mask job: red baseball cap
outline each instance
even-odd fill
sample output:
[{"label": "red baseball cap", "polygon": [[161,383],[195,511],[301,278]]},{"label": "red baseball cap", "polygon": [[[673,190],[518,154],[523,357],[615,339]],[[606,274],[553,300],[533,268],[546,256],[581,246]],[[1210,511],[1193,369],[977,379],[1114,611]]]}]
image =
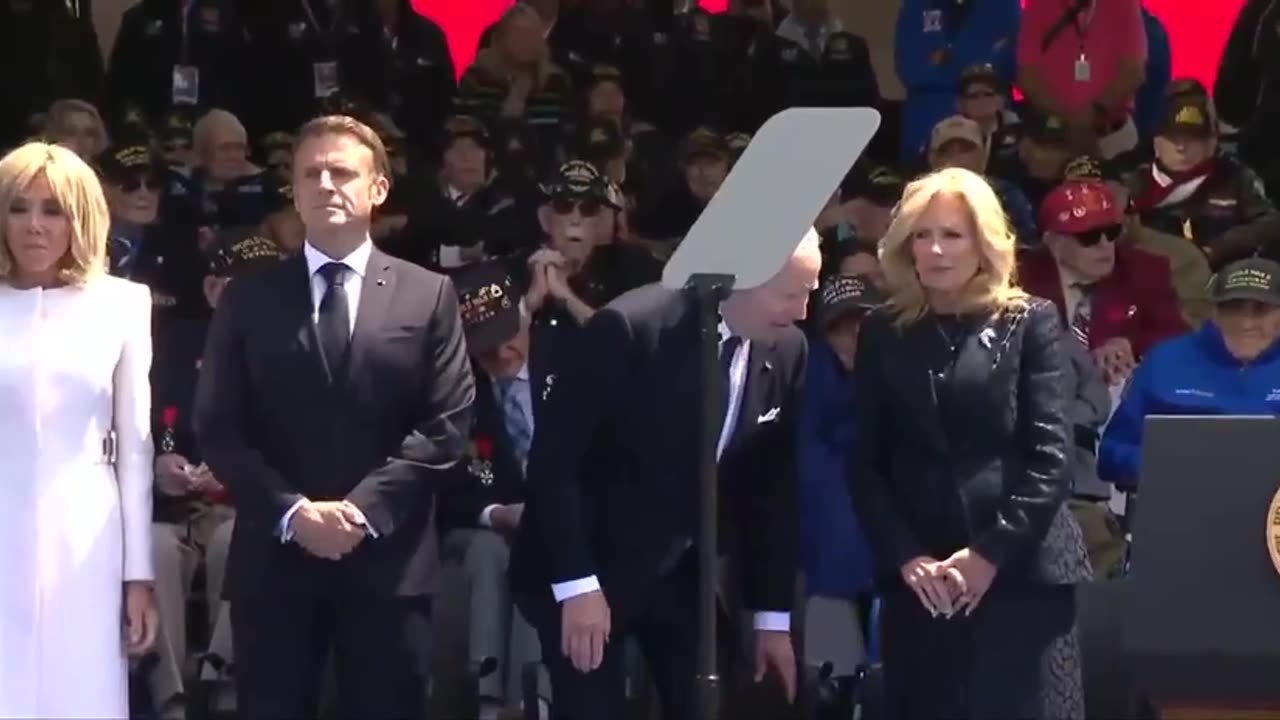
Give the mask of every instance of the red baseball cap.
[{"label": "red baseball cap", "polygon": [[1041,204],[1039,218],[1042,231],[1074,234],[1122,223],[1124,214],[1112,191],[1105,183],[1094,180],[1081,179],[1067,181],[1050,191]]}]

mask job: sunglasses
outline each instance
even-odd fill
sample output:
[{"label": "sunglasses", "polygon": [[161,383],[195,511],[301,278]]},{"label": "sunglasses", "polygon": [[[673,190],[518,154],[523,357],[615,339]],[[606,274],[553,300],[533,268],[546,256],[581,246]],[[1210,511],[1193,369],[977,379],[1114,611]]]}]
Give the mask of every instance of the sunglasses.
[{"label": "sunglasses", "polygon": [[132,193],[141,190],[161,191],[164,186],[164,178],[159,174],[141,174],[135,173],[119,179],[117,183],[123,192],[128,193]]},{"label": "sunglasses", "polygon": [[1071,234],[1079,245],[1086,248],[1093,247],[1104,241],[1115,243],[1124,234],[1124,227],[1120,224],[1114,224],[1091,230]]},{"label": "sunglasses", "polygon": [[594,217],[600,213],[602,206],[600,201],[593,199],[587,199],[577,200],[562,197],[553,199],[551,203],[552,208],[555,213],[561,215],[567,215],[572,213],[576,207],[580,216],[586,218]]}]

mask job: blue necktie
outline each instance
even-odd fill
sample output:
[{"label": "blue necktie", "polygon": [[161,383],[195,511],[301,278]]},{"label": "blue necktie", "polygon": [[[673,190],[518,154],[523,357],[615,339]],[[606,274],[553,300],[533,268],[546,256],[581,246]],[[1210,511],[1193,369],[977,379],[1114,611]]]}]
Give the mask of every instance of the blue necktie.
[{"label": "blue necktie", "polygon": [[522,466],[526,463],[529,450],[531,443],[533,431],[520,400],[519,387],[527,381],[518,378],[499,381],[500,394],[506,429],[512,441],[513,450]]},{"label": "blue necktie", "polygon": [[732,364],[737,351],[743,343],[743,338],[736,336],[731,336],[723,341],[720,347],[720,366],[723,385],[723,394],[721,405],[722,428],[728,424],[728,416],[732,394],[731,377]]},{"label": "blue necktie", "polygon": [[326,291],[323,296],[318,310],[317,329],[320,344],[331,378],[336,380],[342,375],[350,342],[350,314],[347,294],[344,283],[348,269],[343,263],[329,262],[320,268],[318,272],[326,282]]}]

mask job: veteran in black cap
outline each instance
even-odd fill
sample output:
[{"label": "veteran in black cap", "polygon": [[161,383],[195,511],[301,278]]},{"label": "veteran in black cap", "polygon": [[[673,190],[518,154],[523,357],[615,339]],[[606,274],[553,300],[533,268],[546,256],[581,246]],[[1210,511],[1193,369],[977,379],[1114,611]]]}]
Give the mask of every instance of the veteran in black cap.
[{"label": "veteran in black cap", "polygon": [[450,273],[474,263],[528,249],[537,243],[536,208],[538,202],[531,187],[520,192],[515,182],[496,169],[495,138],[484,123],[469,115],[454,115],[447,120],[437,145],[440,149],[437,172],[410,196],[405,194],[405,222],[403,226],[375,240],[383,250],[394,256],[436,271]]},{"label": "veteran in black cap", "polygon": [[677,163],[683,179],[668,190],[656,202],[639,207],[633,225],[642,235],[657,241],[674,243],[684,236],[726,179],[735,158],[734,152],[724,135],[712,128],[704,126],[696,129],[687,136],[677,150]]},{"label": "veteran in black cap", "polygon": [[1154,155],[1152,161],[1138,167],[1129,182],[1132,199],[1142,225],[1155,231],[1180,238],[1203,251],[1212,267],[1219,268],[1234,260],[1252,256],[1274,246],[1280,216],[1267,196],[1257,175],[1237,160],[1218,152],[1217,117],[1210,99],[1193,92],[1185,92],[1170,96],[1164,115],[1152,144]]},{"label": "veteran in black cap", "polygon": [[865,313],[885,303],[888,297],[877,286],[872,278],[858,275],[837,274],[826,279],[819,288],[815,315],[818,329],[845,370],[851,370],[857,345],[858,330]]},{"label": "veteran in black cap", "polygon": [[161,217],[164,193],[174,176],[144,135],[137,138],[120,138],[118,143],[106,149],[96,160],[111,218],[108,245],[108,269],[114,275],[145,284],[151,288],[154,304],[166,318],[174,312],[203,312],[199,286],[204,264],[189,229],[165,226]]},{"label": "veteran in black cap", "polygon": [[469,266],[454,276],[466,341],[476,382],[475,419],[468,453],[442,485],[437,521],[445,556],[459,558],[471,586],[469,648],[472,667],[478,667],[488,658],[498,659],[498,670],[478,680],[483,718],[500,707],[520,705],[520,667],[540,659],[537,635],[510,603],[506,576],[509,554],[508,537],[519,527],[525,494],[524,468],[539,412],[555,381],[545,349],[522,309],[519,288],[503,263],[492,261]]},{"label": "veteran in black cap", "polygon": [[1020,133],[1018,116],[1006,108],[1010,98],[1008,85],[990,63],[971,65],[962,71],[957,88],[957,108],[960,114],[978,123],[988,142],[993,164],[1017,154],[1017,146]]},{"label": "veteran in black cap", "polygon": [[1058,116],[1028,110],[1019,123],[1019,139],[1015,152],[993,158],[989,166],[989,174],[1016,184],[1026,196],[1034,211],[1049,192],[1061,183],[1063,170],[1067,162],[1078,154],[1072,147],[1066,122]]},{"label": "veteran in black cap", "polygon": [[543,202],[537,214],[545,237],[543,245],[529,256],[524,268],[527,274],[525,303],[535,321],[556,325],[582,326],[594,314],[594,310],[625,291],[656,280],[660,276],[661,264],[644,247],[618,241],[619,217],[624,204],[621,192],[593,165],[582,160],[563,164],[541,187]]},{"label": "veteran in black cap", "polygon": [[[192,425],[192,409],[209,320],[208,312],[201,315],[191,314],[157,326],[154,332],[154,356],[151,375],[152,401],[152,430],[156,445],[154,517],[156,568],[156,600],[161,619],[158,663],[148,678],[153,696],[166,712],[182,709],[187,657],[186,610],[196,563],[203,558],[209,571],[206,582],[208,619],[212,645],[209,650],[224,661],[232,660],[232,648],[218,646],[218,638],[229,638],[229,628],[217,628],[230,616],[221,606],[221,588],[234,514],[223,486],[204,465]],[[280,249],[268,239],[252,236],[218,244],[207,259],[202,291],[210,309],[216,304],[229,279],[281,258]]]}]

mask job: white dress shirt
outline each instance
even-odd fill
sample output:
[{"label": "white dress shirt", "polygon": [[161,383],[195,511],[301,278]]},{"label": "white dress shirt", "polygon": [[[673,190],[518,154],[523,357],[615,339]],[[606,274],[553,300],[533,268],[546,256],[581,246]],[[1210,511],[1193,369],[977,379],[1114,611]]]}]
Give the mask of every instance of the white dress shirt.
[{"label": "white dress shirt", "polygon": [[[362,288],[373,246],[372,241],[367,239],[353,251],[343,258],[331,258],[318,249],[308,241],[304,245],[303,250],[309,273],[312,299],[312,324],[318,324],[320,305],[328,288],[326,279],[320,274],[320,269],[331,262],[338,262],[346,266],[351,272],[346,273],[343,284],[348,297],[349,334],[354,332]],[[282,518],[277,530],[278,535],[285,544],[294,537],[288,526],[293,516],[306,501],[305,497],[294,503]],[[363,522],[367,531],[373,536],[377,534],[367,522]]]},{"label": "white dress shirt", "polygon": [[[730,365],[729,377],[727,418],[723,424],[717,447],[717,459],[721,456],[735,430],[745,388],[751,342],[745,338],[736,350]],[[552,584],[552,591],[558,603],[575,596],[599,590],[600,586],[597,576],[593,576]],[[755,612],[753,625],[756,629],[788,632],[790,627],[789,612]],[[722,321],[719,326],[720,348],[732,334],[726,323]]]},{"label": "white dress shirt", "polygon": [[[535,429],[529,371],[527,363],[517,373],[511,386],[511,392],[516,393],[516,399],[520,406],[526,422],[532,433]],[[492,391],[498,406],[500,415],[505,425],[506,419],[506,411],[499,378],[492,378]],[[491,514],[498,504],[490,504],[483,509],[478,518],[479,526],[492,528]]]}]

